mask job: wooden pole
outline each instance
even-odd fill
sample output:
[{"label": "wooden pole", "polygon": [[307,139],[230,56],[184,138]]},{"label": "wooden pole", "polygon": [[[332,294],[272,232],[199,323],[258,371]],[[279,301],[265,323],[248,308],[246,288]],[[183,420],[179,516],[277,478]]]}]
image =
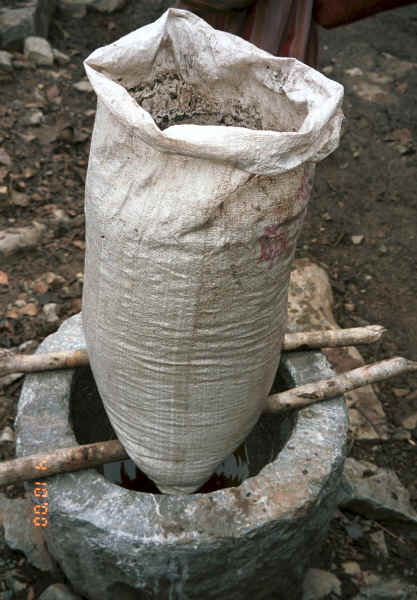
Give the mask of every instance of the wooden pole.
[{"label": "wooden pole", "polygon": [[[33,455],[8,461],[0,462],[0,485],[8,484],[37,479],[64,472],[68,472],[91,468],[100,464],[122,460],[129,458],[118,440],[107,441],[61,449],[48,453]],[[328,379],[297,387],[291,390],[269,396],[267,403],[267,412],[275,413],[291,409],[300,408],[323,400],[333,398],[358,387],[386,379],[405,372],[417,370],[417,363],[397,357],[362,367]]]},{"label": "wooden pole", "polygon": [[379,325],[368,325],[370,326],[345,329],[326,330],[286,334],[284,339],[283,350],[288,351],[308,349],[316,349],[330,347],[347,346],[371,343],[379,341],[387,329]]},{"label": "wooden pole", "polygon": [[65,351],[35,354],[31,355],[18,354],[14,354],[9,351],[0,350],[0,377],[12,373],[26,373],[59,369],[71,369],[77,367],[84,366],[89,364],[88,356],[86,350],[82,349],[73,351]]},{"label": "wooden pole", "polygon": [[[316,331],[288,334],[284,337],[283,351],[287,351],[328,347],[356,345],[375,342],[379,340],[385,331],[384,327],[377,325],[347,329],[341,329]],[[25,373],[61,369],[70,369],[81,366],[85,366],[89,364],[87,352],[84,348],[73,351],[42,353],[32,355],[14,354],[10,351],[0,350],[0,377],[12,373]]]},{"label": "wooden pole", "polygon": [[58,449],[50,452],[32,455],[0,463],[0,485],[22,482],[42,478],[60,473],[77,471],[95,467],[100,464],[128,459],[128,456],[118,440],[107,441]]},{"label": "wooden pole", "polygon": [[396,357],[371,364],[363,366],[325,380],[315,382],[303,385],[281,393],[269,396],[267,400],[267,408],[266,412],[271,412],[275,413],[290,409],[301,408],[307,405],[340,395],[362,386],[384,380],[403,373],[417,370],[417,362],[410,361],[401,357]]}]

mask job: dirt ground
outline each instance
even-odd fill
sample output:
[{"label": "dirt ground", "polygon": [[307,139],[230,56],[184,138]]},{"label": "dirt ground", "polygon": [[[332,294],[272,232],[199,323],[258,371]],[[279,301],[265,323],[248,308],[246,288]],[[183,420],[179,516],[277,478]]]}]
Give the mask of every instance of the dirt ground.
[{"label": "dirt ground", "polygon": [[[417,5],[330,31],[321,30],[321,71],[345,86],[345,128],[339,149],[318,166],[311,206],[298,247],[297,257],[307,257],[323,266],[330,276],[335,298],[335,314],[340,326],[349,327],[372,323],[383,324],[388,330],[381,344],[360,349],[368,362],[399,355],[417,361],[417,196],[416,191],[417,73]],[[0,229],[29,225],[36,221],[47,225],[47,232],[39,246],[0,259],[0,347],[12,348],[29,340],[40,341],[58,327],[59,323],[80,310],[84,253],[83,189],[96,101],[95,94],[76,90],[72,85],[85,77],[82,62],[92,51],[157,18],[173,2],[142,0],[129,3],[124,10],[109,16],[93,13],[82,19],[73,19],[57,14],[48,37],[52,45],[71,57],[69,64],[52,68],[25,68],[24,60],[13,81],[2,86],[0,93],[0,143],[11,159],[0,155],[0,186],[8,186],[8,192],[0,196]],[[378,530],[381,525],[350,515],[339,515],[333,520],[329,537],[315,565],[335,573],[343,583],[343,598],[353,598],[360,582],[345,573],[342,562],[358,561],[362,579],[370,571],[416,580],[417,533],[408,527],[386,526],[385,536],[389,552],[388,558],[375,557],[368,541],[368,532]],[[407,435],[401,426],[405,405],[408,413],[417,412],[417,375],[400,376],[377,387],[389,421],[390,435],[387,441],[355,442],[350,454],[395,470],[417,508],[417,427]],[[21,383],[18,379],[0,393],[0,430],[13,424]],[[22,561],[21,570],[38,595],[46,586],[48,578]],[[59,322],[48,322],[43,306],[56,303]],[[14,442],[2,442],[0,460],[14,457]],[[9,486],[3,491],[12,498],[22,494],[23,486]],[[28,118],[40,108],[44,116],[37,125]]]}]

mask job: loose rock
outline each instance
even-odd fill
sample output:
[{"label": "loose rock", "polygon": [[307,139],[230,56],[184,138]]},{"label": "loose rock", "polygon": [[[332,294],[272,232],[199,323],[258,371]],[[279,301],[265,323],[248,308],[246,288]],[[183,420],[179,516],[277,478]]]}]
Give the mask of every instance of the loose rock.
[{"label": "loose rock", "polygon": [[56,583],[51,585],[39,596],[39,600],[81,600],[81,597],[73,593],[65,584],[61,583]]},{"label": "loose rock", "polygon": [[20,309],[19,313],[22,315],[31,316],[36,316],[38,313],[38,305],[33,302],[29,302],[31,303],[27,303]]},{"label": "loose rock", "polygon": [[344,480],[341,492],[340,506],[358,514],[362,515],[369,519],[378,520],[393,520],[406,521],[417,524],[417,515],[410,503],[409,493],[402,485],[394,471],[377,467],[372,463],[365,461],[359,461],[350,457],[345,460]]},{"label": "loose rock", "polygon": [[81,92],[92,92],[94,91],[89,81],[87,80],[82,80],[72,85],[74,88]]},{"label": "loose rock", "polygon": [[13,9],[5,8],[0,14],[0,47],[7,49],[21,49],[24,39],[29,36],[36,36],[47,37],[49,28],[50,21],[55,10],[55,0],[32,0],[29,6],[25,6],[21,8]]},{"label": "loose rock", "polygon": [[15,440],[15,434],[13,430],[10,426],[6,426],[2,431],[0,434],[0,443],[7,442],[14,442]]},{"label": "loose rock", "polygon": [[9,80],[13,78],[14,71],[12,61],[13,56],[9,52],[0,50],[0,81]]},{"label": "loose rock", "polygon": [[10,202],[15,206],[23,207],[27,207],[29,204],[29,200],[26,194],[21,193],[16,191],[17,190],[12,190],[11,195]]},{"label": "loose rock", "polygon": [[0,47],[5,48],[18,48],[21,42],[26,36],[34,33],[33,12],[29,7],[16,10],[9,9],[3,10],[0,14]]},{"label": "loose rock", "polygon": [[326,66],[322,68],[322,72],[327,75],[331,74],[333,72],[334,68],[332,65],[326,65]]},{"label": "loose rock", "polygon": [[26,125],[31,125],[36,127],[36,126],[41,124],[44,120],[44,116],[42,111],[40,110],[35,110],[26,115],[26,116],[22,122]]},{"label": "loose rock", "polygon": [[49,213],[49,218],[52,226],[57,227],[62,227],[68,229],[71,223],[71,219],[63,208],[59,208],[52,204],[47,206]]},{"label": "loose rock", "polygon": [[338,578],[333,574],[327,571],[312,568],[308,570],[303,583],[303,593],[302,600],[319,600],[326,597],[331,593],[336,593],[339,597],[341,593],[341,584]]},{"label": "loose rock", "polygon": [[370,542],[373,551],[376,556],[381,556],[385,558],[389,556],[388,548],[385,540],[385,536],[383,531],[377,531],[369,535]]},{"label": "loose rock", "polygon": [[5,286],[9,285],[8,284],[9,279],[8,278],[8,274],[5,272],[0,270],[0,285]]},{"label": "loose rock", "polygon": [[415,412],[406,417],[402,420],[402,425],[405,429],[413,431],[417,426],[417,412]]},{"label": "loose rock", "polygon": [[7,167],[11,167],[12,163],[11,157],[5,149],[0,147],[0,165],[6,166]]},{"label": "loose rock", "polygon": [[360,564],[354,561],[347,561],[343,563],[343,569],[345,573],[349,575],[353,575],[353,576],[358,574],[362,571],[361,570]]},{"label": "loose rock", "polygon": [[46,226],[35,221],[34,221],[32,226],[22,227],[0,231],[0,255],[2,254],[8,256],[20,250],[20,249],[29,248],[37,245],[40,241],[43,235],[46,230]]},{"label": "loose rock", "polygon": [[348,75],[352,77],[358,77],[363,76],[363,70],[357,67],[353,67],[353,68],[346,69],[345,72]]},{"label": "loose rock", "polygon": [[43,306],[43,311],[45,315],[46,319],[47,322],[53,324],[58,322],[59,318],[56,311],[57,311],[57,304],[55,303],[48,303]]},{"label": "loose rock", "polygon": [[30,36],[25,39],[24,46],[24,54],[28,61],[32,62],[37,65],[44,66],[52,66],[53,64],[54,58],[51,46],[47,40],[43,38],[34,36]]}]

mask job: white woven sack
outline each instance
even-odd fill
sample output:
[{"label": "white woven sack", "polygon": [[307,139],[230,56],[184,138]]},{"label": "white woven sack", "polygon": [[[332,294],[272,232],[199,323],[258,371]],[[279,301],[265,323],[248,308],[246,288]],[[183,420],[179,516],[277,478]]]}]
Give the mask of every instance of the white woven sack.
[{"label": "white woven sack", "polygon": [[[131,459],[166,493],[192,493],[209,478],[216,466],[242,442],[261,415],[277,368],[286,324],[288,283],[291,264],[310,193],[315,163],[334,151],[339,141],[343,87],[294,59],[277,58],[232,35],[216,30],[188,11],[169,9],[156,21],[92,53],[84,64],[98,101],[86,186],[86,257],[83,305],[83,323],[92,370],[108,416],[119,439]],[[162,128],[167,119],[183,119],[197,111],[209,120],[219,114],[234,126],[182,124]],[[131,95],[139,94],[140,104]]]}]

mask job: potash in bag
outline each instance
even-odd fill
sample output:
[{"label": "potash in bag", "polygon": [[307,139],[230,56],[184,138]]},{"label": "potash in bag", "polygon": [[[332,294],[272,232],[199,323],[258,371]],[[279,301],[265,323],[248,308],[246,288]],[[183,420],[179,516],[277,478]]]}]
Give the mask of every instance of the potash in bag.
[{"label": "potash in bag", "polygon": [[85,192],[86,234],[86,262],[82,315],[90,364],[106,411],[119,440],[132,460],[166,493],[192,493],[211,476],[216,466],[244,440],[262,413],[278,364],[286,325],[288,281],[295,248],[308,203],[316,164],[336,148],[340,134],[343,87],[294,59],[276,58],[234,35],[217,31],[188,11],[169,9],[156,21],[93,53],[83,63],[98,100]]}]

